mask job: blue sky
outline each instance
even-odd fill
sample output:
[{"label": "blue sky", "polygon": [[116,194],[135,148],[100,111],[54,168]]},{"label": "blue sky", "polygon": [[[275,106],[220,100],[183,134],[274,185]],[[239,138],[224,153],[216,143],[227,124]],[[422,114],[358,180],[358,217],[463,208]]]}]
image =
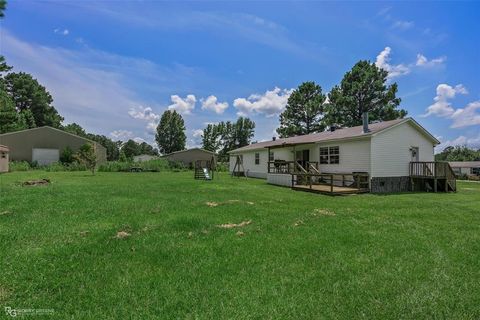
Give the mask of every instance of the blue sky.
[{"label": "blue sky", "polygon": [[200,130],[208,123],[235,119],[239,114],[251,117],[257,124],[255,140],[271,139],[279,123],[278,115],[283,109],[291,91],[304,81],[313,80],[327,93],[358,60],[367,59],[390,71],[390,82],[398,82],[402,107],[443,142],[442,147],[451,144],[465,144],[480,148],[480,29],[480,3],[468,2],[384,3],[378,2],[317,2],[233,1],[215,2],[207,1],[185,2],[135,1],[128,2],[60,1],[44,2],[10,1],[1,26],[0,50],[16,71],[25,71],[34,75],[53,94],[55,106],[65,118],[65,123],[76,122],[92,132],[104,134],[116,139],[138,138],[153,143],[152,131],[162,112],[170,108],[182,112],[187,126],[188,146],[200,144]]}]

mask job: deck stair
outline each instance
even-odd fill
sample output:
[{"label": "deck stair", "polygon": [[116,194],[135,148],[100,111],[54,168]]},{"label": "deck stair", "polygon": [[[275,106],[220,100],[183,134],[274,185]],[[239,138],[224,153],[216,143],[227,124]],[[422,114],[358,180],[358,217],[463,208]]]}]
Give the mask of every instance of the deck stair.
[{"label": "deck stair", "polygon": [[410,162],[410,178],[412,187],[412,191],[455,192],[456,192],[456,176],[448,162]]}]

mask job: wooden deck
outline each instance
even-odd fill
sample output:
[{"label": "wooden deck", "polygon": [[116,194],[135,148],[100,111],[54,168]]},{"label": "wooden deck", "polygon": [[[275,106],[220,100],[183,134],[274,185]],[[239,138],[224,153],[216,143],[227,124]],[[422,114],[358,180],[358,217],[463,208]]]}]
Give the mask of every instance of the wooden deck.
[{"label": "wooden deck", "polygon": [[305,191],[317,193],[332,195],[344,195],[351,194],[366,193],[370,191],[367,189],[361,189],[349,187],[333,186],[333,188],[329,185],[295,185],[291,188],[294,190]]},{"label": "wooden deck", "polygon": [[353,194],[369,192],[369,177],[368,173],[311,173],[307,172],[305,173],[298,173],[292,174],[292,181],[291,185],[292,189],[317,193],[332,195]]}]

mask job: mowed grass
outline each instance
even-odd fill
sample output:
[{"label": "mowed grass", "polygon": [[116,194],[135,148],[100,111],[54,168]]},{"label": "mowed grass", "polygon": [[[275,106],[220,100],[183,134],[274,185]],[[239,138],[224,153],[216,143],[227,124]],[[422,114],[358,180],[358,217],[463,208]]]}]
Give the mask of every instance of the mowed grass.
[{"label": "mowed grass", "polygon": [[[264,180],[232,178],[225,174],[211,182],[193,180],[193,173],[97,173],[94,177],[85,172],[51,173],[34,171],[0,175],[0,307],[25,308],[48,308],[56,310],[49,318],[70,319],[390,319],[478,319],[480,315],[480,183],[460,183],[458,194],[428,193],[331,197],[295,191],[285,188],[267,185]],[[51,178],[49,186],[23,187],[20,182],[36,178]],[[230,229],[218,228],[220,224],[250,221],[249,225]],[[129,232],[129,238],[115,238],[119,231]]]}]

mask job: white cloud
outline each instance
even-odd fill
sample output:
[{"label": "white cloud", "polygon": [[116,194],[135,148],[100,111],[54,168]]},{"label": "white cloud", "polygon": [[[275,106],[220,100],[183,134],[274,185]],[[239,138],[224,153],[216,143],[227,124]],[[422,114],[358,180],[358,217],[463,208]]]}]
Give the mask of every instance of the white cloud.
[{"label": "white cloud", "polygon": [[474,137],[467,137],[463,135],[461,135],[455,139],[443,141],[440,136],[441,145],[437,146],[437,151],[440,151],[444,149],[449,146],[466,146],[475,149],[480,149],[480,133],[478,136]]},{"label": "white cloud", "polygon": [[427,113],[423,116],[435,115],[441,117],[450,117],[454,114],[455,110],[452,106],[448,100],[454,98],[458,94],[467,94],[468,92],[465,87],[461,84],[454,87],[447,84],[438,84],[436,91],[436,95],[434,98],[434,103],[427,108]]},{"label": "white cloud", "polygon": [[203,130],[201,129],[197,129],[193,131],[193,137],[198,138],[200,137],[201,138],[203,134]]},{"label": "white cloud", "polygon": [[432,67],[443,64],[446,60],[446,57],[444,56],[436,58],[429,60],[423,55],[421,54],[417,54],[417,57],[416,66],[423,67]]},{"label": "white cloud", "polygon": [[465,108],[459,108],[453,113],[451,117],[453,120],[452,128],[460,128],[475,125],[480,125],[480,100],[469,103]]},{"label": "white cloud", "polygon": [[233,103],[234,107],[238,109],[237,114],[241,116],[253,113],[257,113],[264,114],[268,117],[280,114],[284,109],[287,103],[288,99],[293,91],[293,89],[281,89],[277,87],[270,91],[267,90],[264,94],[253,94],[246,98],[239,98],[235,99]]},{"label": "white cloud", "polygon": [[136,137],[132,139],[134,141],[138,143],[142,143],[147,141],[146,140],[140,137]]},{"label": "white cloud", "polygon": [[55,30],[54,28],[54,33],[57,34],[63,35],[66,36],[69,34],[69,30],[67,29],[62,29],[56,28]]},{"label": "white cloud", "polygon": [[409,66],[403,64],[393,65],[389,64],[390,60],[391,48],[389,47],[385,47],[385,48],[376,58],[376,66],[385,70],[388,71],[388,78],[392,78],[408,74],[410,73],[410,69]]},{"label": "white cloud", "polygon": [[157,131],[156,131],[158,123],[159,122],[149,122],[146,127],[147,133],[151,135],[155,135]]},{"label": "white cloud", "polygon": [[392,24],[392,28],[396,29],[405,30],[409,29],[414,27],[414,23],[413,21],[409,21],[397,20]]},{"label": "white cloud", "polygon": [[149,121],[157,121],[161,118],[160,117],[159,115],[153,112],[152,108],[148,107],[145,107],[140,106],[132,108],[128,111],[128,113],[132,118]]},{"label": "white cloud", "polygon": [[213,111],[218,114],[222,114],[228,107],[228,103],[226,102],[220,103],[222,102],[218,102],[217,97],[211,95],[205,99],[201,98],[203,99],[200,100],[202,104],[202,110],[206,110]]},{"label": "white cloud", "polygon": [[126,140],[132,137],[133,136],[133,132],[132,131],[124,130],[115,130],[110,133],[110,136],[117,140]]},{"label": "white cloud", "polygon": [[172,104],[168,106],[169,111],[170,110],[175,110],[181,114],[185,115],[189,115],[195,107],[196,102],[196,98],[194,95],[190,94],[183,99],[180,96],[176,95],[172,95],[171,98]]}]

